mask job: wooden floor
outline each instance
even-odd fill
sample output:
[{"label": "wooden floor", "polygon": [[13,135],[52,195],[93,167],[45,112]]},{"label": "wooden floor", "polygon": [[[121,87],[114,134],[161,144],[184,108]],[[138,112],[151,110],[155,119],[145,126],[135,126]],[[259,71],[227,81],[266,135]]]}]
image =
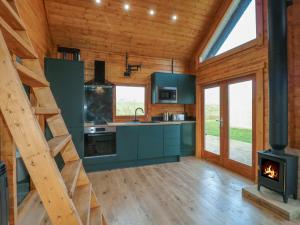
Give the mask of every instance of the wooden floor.
[{"label": "wooden floor", "polygon": [[104,203],[104,212],[109,225],[179,225],[183,224],[188,225],[271,225],[276,224],[293,225],[300,224],[300,221],[289,222],[275,215],[252,204],[242,197],[241,191],[243,187],[252,183],[237,175],[204,161],[198,160],[192,157],[183,158],[181,162],[134,168],[122,169],[93,173],[89,174],[100,202]]}]

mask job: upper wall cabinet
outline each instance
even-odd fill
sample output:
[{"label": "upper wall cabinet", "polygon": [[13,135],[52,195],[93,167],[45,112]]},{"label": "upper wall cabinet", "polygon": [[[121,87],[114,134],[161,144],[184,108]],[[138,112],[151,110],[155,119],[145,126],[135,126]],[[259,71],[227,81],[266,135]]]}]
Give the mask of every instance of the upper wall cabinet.
[{"label": "upper wall cabinet", "polygon": [[[177,105],[178,104],[195,104],[195,76],[191,75],[179,74],[164,73],[156,72],[158,73],[153,73],[151,78],[152,80],[152,102],[153,104],[157,104],[161,103],[160,100],[159,93],[159,89],[167,87],[170,88],[177,88]],[[176,103],[172,102],[172,104],[176,104]]]},{"label": "upper wall cabinet", "polygon": [[195,104],[195,76],[189,75],[178,75],[177,82],[178,100],[178,104]]}]

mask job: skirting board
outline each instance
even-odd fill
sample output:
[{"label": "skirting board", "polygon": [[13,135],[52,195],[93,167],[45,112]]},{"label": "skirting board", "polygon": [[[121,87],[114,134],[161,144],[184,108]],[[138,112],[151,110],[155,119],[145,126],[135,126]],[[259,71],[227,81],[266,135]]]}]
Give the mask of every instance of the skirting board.
[{"label": "skirting board", "polygon": [[244,187],[242,191],[243,197],[248,199],[261,206],[262,207],[267,209],[278,215],[279,215],[288,220],[294,220],[300,218],[300,201],[289,198],[288,205],[283,202],[282,196],[277,193],[263,187],[261,187],[261,191],[257,191],[257,185],[253,185],[245,188]]}]

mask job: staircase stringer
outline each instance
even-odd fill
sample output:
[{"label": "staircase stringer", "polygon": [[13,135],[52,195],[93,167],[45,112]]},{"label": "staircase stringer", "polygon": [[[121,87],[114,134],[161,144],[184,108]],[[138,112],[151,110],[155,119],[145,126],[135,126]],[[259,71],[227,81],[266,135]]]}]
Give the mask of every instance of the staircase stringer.
[{"label": "staircase stringer", "polygon": [[11,57],[1,30],[0,35],[0,72],[1,76],[0,83],[0,106],[3,116],[23,159],[25,164],[51,220],[54,224],[69,225],[82,225],[80,218],[71,199],[69,197],[63,180],[53,158],[50,154],[48,145],[44,137],[44,135],[35,117],[32,112],[32,109],[17,72],[13,64]]}]

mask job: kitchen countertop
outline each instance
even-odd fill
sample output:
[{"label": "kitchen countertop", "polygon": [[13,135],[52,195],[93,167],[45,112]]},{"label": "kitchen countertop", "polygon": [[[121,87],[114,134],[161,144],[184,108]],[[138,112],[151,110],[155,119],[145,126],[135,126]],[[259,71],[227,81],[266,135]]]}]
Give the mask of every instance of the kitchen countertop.
[{"label": "kitchen countertop", "polygon": [[179,125],[187,123],[194,123],[197,121],[158,121],[156,122],[121,122],[109,123],[106,125],[111,126],[144,126],[155,125],[153,126],[162,125]]}]

